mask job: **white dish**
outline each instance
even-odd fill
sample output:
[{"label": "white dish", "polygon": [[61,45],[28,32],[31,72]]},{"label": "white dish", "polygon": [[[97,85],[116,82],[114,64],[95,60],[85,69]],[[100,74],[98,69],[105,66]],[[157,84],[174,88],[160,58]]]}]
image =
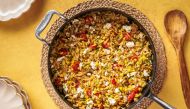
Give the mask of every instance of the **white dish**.
[{"label": "white dish", "polygon": [[10,19],[19,17],[20,15],[28,10],[33,2],[35,1],[33,0],[0,0],[0,21],[5,21],[10,20]]},{"label": "white dish", "polygon": [[25,107],[23,103],[23,101],[21,95],[17,93],[17,91],[15,87],[5,82],[4,80],[0,79],[0,90],[1,88],[0,93],[0,108],[5,109],[25,109]]}]

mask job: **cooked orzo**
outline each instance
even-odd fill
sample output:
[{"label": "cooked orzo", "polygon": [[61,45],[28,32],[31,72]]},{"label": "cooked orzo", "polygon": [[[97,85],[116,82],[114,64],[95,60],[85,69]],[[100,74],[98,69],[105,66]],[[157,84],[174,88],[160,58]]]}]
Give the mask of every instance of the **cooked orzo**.
[{"label": "cooked orzo", "polygon": [[53,83],[63,97],[73,104],[74,107],[82,109],[96,109],[94,108],[102,109],[111,109],[109,108],[118,109],[124,107],[128,107],[130,103],[138,101],[139,98],[143,89],[147,84],[149,82],[152,69],[152,52],[149,47],[150,43],[146,40],[146,36],[141,29],[135,22],[131,21],[127,17],[117,13],[108,11],[102,12],[93,12],[84,15],[73,20],[64,27],[58,34],[58,39],[55,40],[53,44],[53,48],[50,55],[50,60],[53,78],[52,79]]}]

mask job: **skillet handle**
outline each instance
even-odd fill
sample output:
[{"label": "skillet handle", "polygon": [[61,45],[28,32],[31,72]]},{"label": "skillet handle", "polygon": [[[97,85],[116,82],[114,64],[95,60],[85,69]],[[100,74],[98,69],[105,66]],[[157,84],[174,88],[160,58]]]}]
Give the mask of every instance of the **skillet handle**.
[{"label": "skillet handle", "polygon": [[148,97],[147,95],[147,97],[151,99],[157,103],[165,109],[177,109],[173,107],[162,100],[154,95],[150,90]]},{"label": "skillet handle", "polygon": [[54,10],[49,10],[51,11],[48,11],[46,15],[38,26],[37,26],[35,34],[36,38],[48,45],[50,44],[44,39],[42,38],[41,37],[40,35],[44,29],[46,28],[50,21],[53,15],[56,14],[65,20],[67,19],[60,13]]}]

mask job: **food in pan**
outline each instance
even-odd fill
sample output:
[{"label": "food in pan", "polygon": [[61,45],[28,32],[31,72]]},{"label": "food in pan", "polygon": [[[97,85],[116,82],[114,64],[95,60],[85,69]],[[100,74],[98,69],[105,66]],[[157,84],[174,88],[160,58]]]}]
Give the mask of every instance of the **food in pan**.
[{"label": "food in pan", "polygon": [[146,38],[145,34],[137,24],[129,18],[120,14],[114,12],[108,11],[101,11],[103,12],[94,11],[74,19],[58,32],[58,38],[54,41],[52,50],[50,54],[50,60],[52,72],[52,81],[55,86],[58,90],[62,97],[66,99],[73,104],[73,106],[78,108],[85,109],[92,109],[96,108],[101,109],[111,109],[109,108],[118,109],[124,107],[128,107],[130,103],[138,101],[142,93],[143,89],[151,79],[152,63],[152,52],[149,46],[150,44]]}]

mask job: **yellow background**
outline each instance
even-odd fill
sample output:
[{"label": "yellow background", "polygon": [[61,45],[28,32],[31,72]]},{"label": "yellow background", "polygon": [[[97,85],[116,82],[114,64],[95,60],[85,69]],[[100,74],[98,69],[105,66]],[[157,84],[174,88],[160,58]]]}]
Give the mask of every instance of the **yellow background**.
[{"label": "yellow background", "polygon": [[[58,11],[63,12],[81,2],[85,0],[36,0],[32,6],[29,11],[24,14],[19,18],[5,22],[0,22],[0,76],[7,76],[13,80],[17,81],[27,92],[29,96],[30,101],[32,105],[33,109],[58,109],[58,108],[53,101],[49,96],[44,86],[41,77],[40,66],[42,43],[36,39],[34,35],[36,26],[37,26],[45,14],[49,10],[54,9]],[[166,79],[165,79],[163,88],[162,89],[158,96],[170,104],[174,106],[179,109],[186,109],[183,97],[180,81],[179,71],[177,58],[173,47],[168,38],[163,22],[165,14],[170,10],[175,9],[179,9],[183,11],[187,16],[188,20],[190,24],[190,0],[116,0],[127,3],[135,7],[144,13],[153,23],[157,29],[164,43],[166,51],[167,59],[168,64],[167,65],[168,70]],[[189,73],[190,75],[190,31],[188,30],[185,41],[184,50]],[[150,109],[162,109],[154,102],[150,107]],[[46,29],[43,35],[47,32],[48,29]]]}]

